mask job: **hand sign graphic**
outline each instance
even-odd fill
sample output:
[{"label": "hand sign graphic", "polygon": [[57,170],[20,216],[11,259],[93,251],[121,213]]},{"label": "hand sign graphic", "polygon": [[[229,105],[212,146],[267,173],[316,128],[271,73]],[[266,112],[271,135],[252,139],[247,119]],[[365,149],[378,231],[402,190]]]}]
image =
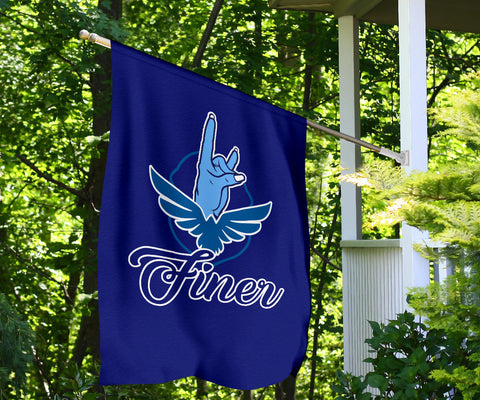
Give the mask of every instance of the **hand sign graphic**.
[{"label": "hand sign graphic", "polygon": [[244,184],[246,181],[246,176],[242,173],[236,171],[240,156],[238,147],[234,147],[230,152],[227,158],[220,154],[215,154],[215,144],[217,128],[216,116],[213,112],[209,112],[204,124],[202,138],[197,165],[197,174],[195,182],[194,195],[194,201],[202,208],[205,218],[212,214],[217,220],[229,202],[230,188]]},{"label": "hand sign graphic", "polygon": [[216,124],[216,117],[214,113],[209,112],[205,121],[197,166],[197,172],[193,200],[160,175],[154,168],[150,165],[150,176],[151,182],[159,196],[159,206],[168,216],[174,220],[177,227],[197,238],[196,243],[197,247],[211,250],[216,256],[224,251],[224,244],[235,242],[241,242],[248,236],[254,235],[261,231],[263,221],[269,216],[272,206],[272,202],[225,211],[229,201],[230,188],[244,184],[246,180],[245,174],[237,172],[236,168],[239,162],[239,150],[236,146],[231,150],[227,158],[220,154],[215,154]]}]

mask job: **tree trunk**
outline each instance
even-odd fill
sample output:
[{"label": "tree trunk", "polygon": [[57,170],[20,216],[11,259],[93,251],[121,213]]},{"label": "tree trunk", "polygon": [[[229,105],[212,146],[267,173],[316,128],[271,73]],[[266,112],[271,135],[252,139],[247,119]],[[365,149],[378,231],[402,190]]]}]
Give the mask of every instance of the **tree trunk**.
[{"label": "tree trunk", "polygon": [[198,378],[196,378],[197,384],[196,399],[203,399],[207,398],[208,392],[207,380],[206,382],[205,380]]},{"label": "tree trunk", "polygon": [[275,400],[296,400],[296,394],[295,396],[296,388],[296,378],[290,375],[283,381],[275,386]]},{"label": "tree trunk", "polygon": [[[256,50],[257,57],[261,59],[263,58],[263,14],[261,10],[261,4],[263,0],[259,2],[257,0],[257,7],[255,11],[254,18],[254,38]],[[261,88],[263,77],[263,73],[262,62],[257,62],[258,67],[253,71],[253,75],[257,85]]]},{"label": "tree trunk", "polygon": [[253,391],[251,390],[245,390],[241,392],[243,393],[242,394],[240,400],[253,400]]},{"label": "tree trunk", "polygon": [[194,59],[192,66],[194,68],[200,67],[201,61],[205,50],[211,35],[214,26],[223,4],[224,0],[216,0],[214,4],[208,21],[196,53]]},{"label": "tree trunk", "polygon": [[[5,226],[1,225],[0,226],[0,241],[5,242],[6,242],[7,238],[7,230]],[[2,192],[0,187],[0,210],[3,210],[2,205]],[[0,221],[1,223],[1,219]]]},{"label": "tree trunk", "polygon": [[[304,93],[303,100],[302,109],[306,111],[310,111],[311,105],[312,80],[313,72],[313,66],[310,61],[308,56],[306,56],[306,64],[304,76]],[[309,27],[308,31],[311,38],[313,39],[314,29],[315,13],[308,13],[308,27]],[[313,46],[313,42],[311,41],[307,44],[306,52]]]},{"label": "tree trunk", "polygon": [[313,66],[311,65],[306,65],[305,69],[304,78],[304,92],[302,108],[305,111],[310,111],[311,98],[312,80]]},{"label": "tree trunk", "polygon": [[[327,272],[327,263],[325,260],[322,265],[321,276],[316,298],[317,310],[314,325],[313,346],[312,350],[310,383],[308,400],[313,400],[315,387],[316,365],[317,367],[316,359],[318,348],[318,339],[322,331],[319,325],[320,317],[323,313],[323,291],[325,284],[325,279]],[[331,228],[327,241],[327,243],[324,254],[324,259],[328,259],[328,254],[332,245],[333,235],[338,215],[338,204],[337,206],[332,219]]]},{"label": "tree trunk", "polygon": [[[84,254],[84,274],[83,289],[86,294],[93,294],[98,290],[97,271],[97,253],[99,218],[99,214],[107,154],[107,146],[106,142],[100,142],[98,149],[99,153],[99,158],[92,158],[89,169],[86,191],[89,200],[83,205],[88,212],[88,216],[84,219],[82,246]],[[100,136],[109,130],[111,107],[110,103],[111,97],[111,57],[109,51],[105,51],[96,55],[95,61],[101,67],[91,75],[93,110],[93,131],[94,135]],[[100,361],[100,338],[98,308],[98,301],[92,299],[88,305],[90,313],[82,317],[81,323],[73,355],[74,361],[80,366],[89,351],[95,360]],[[122,0],[99,0],[98,6],[113,19],[120,19],[122,10]]]}]

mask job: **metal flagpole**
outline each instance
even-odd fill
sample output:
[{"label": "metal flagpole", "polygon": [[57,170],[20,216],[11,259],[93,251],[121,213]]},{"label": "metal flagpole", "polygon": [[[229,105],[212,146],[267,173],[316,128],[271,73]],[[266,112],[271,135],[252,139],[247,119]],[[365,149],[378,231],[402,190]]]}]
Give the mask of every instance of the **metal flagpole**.
[{"label": "metal flagpole", "polygon": [[[336,137],[353,143],[371,150],[385,156],[393,159],[403,166],[409,165],[408,151],[396,152],[390,150],[383,147],[380,147],[348,135],[313,122],[307,119],[307,125],[314,129]],[[93,43],[101,45],[108,48],[111,48],[111,41],[108,39],[94,33],[90,33],[86,30],[80,30],[79,37],[84,40],[87,40]]]}]

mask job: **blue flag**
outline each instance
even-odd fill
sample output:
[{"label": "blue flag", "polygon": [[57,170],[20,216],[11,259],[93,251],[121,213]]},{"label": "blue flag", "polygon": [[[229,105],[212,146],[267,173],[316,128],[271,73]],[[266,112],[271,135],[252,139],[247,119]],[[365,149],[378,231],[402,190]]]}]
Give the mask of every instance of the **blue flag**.
[{"label": "blue flag", "polygon": [[310,311],[308,235],[304,167],[306,128],[305,119],[233,89],[112,41],[113,91],[111,131],[101,210],[98,269],[101,337],[101,363],[100,384],[154,384],[192,375],[234,389],[253,389],[275,384],[298,371],[305,355]]}]

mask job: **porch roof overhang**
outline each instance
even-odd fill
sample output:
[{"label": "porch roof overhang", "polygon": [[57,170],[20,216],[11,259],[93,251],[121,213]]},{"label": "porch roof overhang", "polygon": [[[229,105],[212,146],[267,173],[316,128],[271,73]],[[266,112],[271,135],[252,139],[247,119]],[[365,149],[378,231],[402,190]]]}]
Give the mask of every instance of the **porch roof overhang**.
[{"label": "porch roof overhang", "polygon": [[[269,0],[270,7],[281,9],[289,9],[333,13],[336,18],[347,15],[351,15],[363,21],[385,24],[394,25],[398,24],[398,0]],[[450,0],[426,0],[426,27],[429,29],[438,29],[465,32],[480,33],[480,1],[476,0],[455,0],[454,2]]]}]

